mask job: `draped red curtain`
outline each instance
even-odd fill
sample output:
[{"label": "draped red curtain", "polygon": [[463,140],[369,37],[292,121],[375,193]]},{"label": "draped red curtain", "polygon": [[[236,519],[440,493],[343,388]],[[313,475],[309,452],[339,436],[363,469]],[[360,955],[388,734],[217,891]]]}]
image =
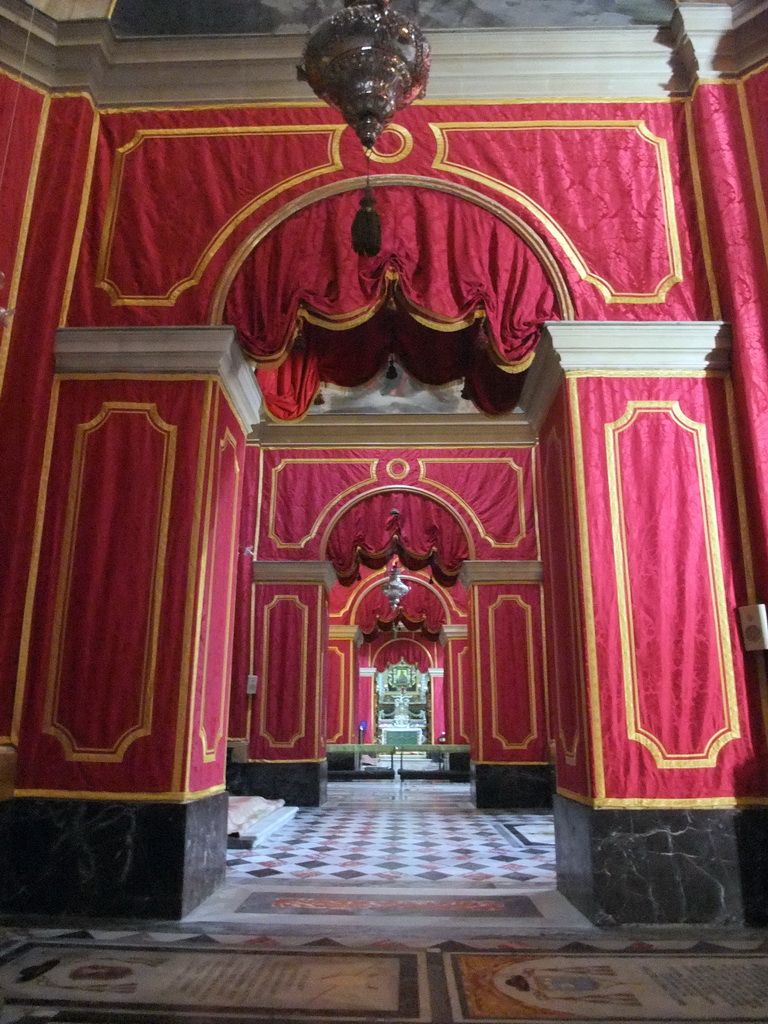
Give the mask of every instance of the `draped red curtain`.
[{"label": "draped red curtain", "polygon": [[269,412],[277,419],[295,419],[306,415],[323,381],[350,388],[366,384],[383,368],[391,353],[410,375],[426,385],[439,386],[465,380],[464,396],[489,416],[510,412],[518,403],[526,373],[510,373],[497,366],[492,357],[485,322],[479,320],[457,331],[443,332],[425,326],[410,315],[397,297],[393,296],[391,305],[382,308],[363,324],[343,331],[333,330],[306,322],[299,338],[278,368],[261,368],[256,372]]},{"label": "draped red curtain", "polygon": [[465,535],[453,515],[436,502],[419,494],[406,491],[388,491],[366,497],[353,506],[339,519],[329,537],[327,556],[332,563],[341,584],[348,586],[355,582],[361,563],[372,569],[382,568],[396,553],[407,568],[415,571],[431,565],[436,580],[444,586],[451,586],[455,581],[462,562],[470,556]]},{"label": "draped red curtain", "polygon": [[414,666],[422,673],[426,673],[431,666],[427,651],[419,644],[409,638],[402,638],[391,641],[379,649],[374,658],[374,666],[377,671],[384,672],[388,666],[396,664],[402,661]]},{"label": "draped red curtain", "polygon": [[366,641],[370,641],[377,633],[391,631],[397,622],[413,632],[420,632],[429,639],[436,641],[446,620],[444,609],[436,593],[427,587],[410,582],[411,590],[401,601],[398,609],[392,610],[387,599],[379,587],[369,592],[362,601],[358,609],[357,621]]},{"label": "draped red curtain", "polygon": [[[506,412],[517,400],[515,389],[495,368],[495,363],[514,373],[524,370],[532,358],[543,321],[558,318],[556,298],[539,262],[524,242],[504,223],[472,203],[434,190],[388,187],[375,189],[383,227],[381,252],[374,258],[356,256],[348,233],[360,198],[356,192],[331,197],[301,210],[270,232],[244,264],[230,288],[225,319],[237,327],[243,347],[260,362],[259,381],[272,414],[281,418],[295,418],[306,412],[321,381],[354,387],[372,378],[390,351],[396,352],[408,370],[425,384],[467,378],[469,394],[486,413]],[[372,322],[377,311],[396,304],[396,309]]]}]

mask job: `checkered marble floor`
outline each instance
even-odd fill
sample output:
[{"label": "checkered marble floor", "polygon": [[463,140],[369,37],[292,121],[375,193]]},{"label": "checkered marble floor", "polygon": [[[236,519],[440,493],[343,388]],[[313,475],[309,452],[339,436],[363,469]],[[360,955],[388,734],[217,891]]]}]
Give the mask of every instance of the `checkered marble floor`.
[{"label": "checkered marble floor", "polygon": [[396,782],[380,781],[361,783],[330,783],[328,801],[322,808],[302,809],[286,826],[252,851],[228,851],[229,879],[256,880],[290,884],[312,880],[347,886],[367,886],[385,883],[410,886],[438,885],[477,888],[553,889],[555,885],[554,835],[551,815],[478,810],[471,805],[468,786],[428,781]]}]

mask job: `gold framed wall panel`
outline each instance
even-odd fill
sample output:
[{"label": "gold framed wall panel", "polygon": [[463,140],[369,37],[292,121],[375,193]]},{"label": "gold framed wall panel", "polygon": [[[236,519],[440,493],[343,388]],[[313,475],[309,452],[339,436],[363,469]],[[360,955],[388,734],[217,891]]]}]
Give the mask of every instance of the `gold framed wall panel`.
[{"label": "gold framed wall panel", "polygon": [[[511,458],[459,458],[432,457],[418,459],[419,481],[436,488],[446,494],[459,505],[482,538],[493,548],[502,549],[512,549],[518,547],[520,543],[528,534],[528,524],[526,520],[525,509],[524,470]],[[517,510],[519,529],[517,536],[512,541],[500,541],[490,535],[472,508],[453,488],[429,477],[429,466],[434,464],[469,465],[502,465],[510,467],[517,481]]]},{"label": "gold framed wall panel", "polygon": [[[490,656],[489,663],[490,696],[491,704],[491,736],[505,751],[525,750],[538,735],[537,723],[538,707],[536,696],[536,671],[534,649],[533,622],[532,607],[517,594],[504,594],[499,596],[492,606],[487,610],[487,620]],[[528,698],[528,733],[521,741],[511,742],[502,734],[498,713],[499,705],[503,695],[500,688],[497,670],[497,654],[500,649],[497,636],[496,624],[497,610],[509,601],[523,611],[525,630],[525,647],[528,676],[526,683]]]},{"label": "gold framed wall panel", "polygon": [[[710,460],[706,424],[695,422],[683,413],[678,401],[654,400],[630,400],[620,418],[605,425],[605,435],[608,485],[619,614],[627,736],[649,750],[658,769],[708,768],[716,766],[718,753],[728,743],[740,737],[738,705],[718,528],[714,484]],[[628,544],[624,503],[619,437],[639,421],[641,416],[662,416],[668,418],[692,443],[697,469],[697,483],[702,515],[709,580],[709,588],[722,695],[723,727],[711,736],[701,751],[671,752],[641,719],[641,699],[635,641],[636,626],[633,619]]]},{"label": "gold framed wall panel", "polygon": [[218,747],[225,735],[226,711],[231,683],[229,676],[230,659],[225,656],[220,687],[218,726],[213,742],[209,742],[204,721],[208,689],[208,659],[211,625],[211,610],[213,602],[213,588],[216,575],[216,540],[218,536],[220,519],[220,494],[222,478],[222,467],[225,451],[233,455],[234,489],[235,500],[229,523],[230,533],[228,546],[229,556],[225,620],[225,636],[229,638],[232,619],[232,608],[234,601],[234,574],[236,561],[237,527],[239,511],[237,497],[240,492],[239,482],[241,470],[237,454],[237,441],[227,426],[219,442],[215,475],[214,492],[218,497],[214,514],[212,558],[207,587],[207,617],[202,658],[203,673],[200,698],[200,725],[199,734],[202,746],[203,762],[210,763],[216,759]]},{"label": "gold framed wall panel", "polygon": [[[307,683],[308,632],[310,608],[295,595],[277,594],[263,612],[262,635],[261,676],[262,684],[259,712],[259,733],[275,749],[292,747],[307,734]],[[282,602],[292,603],[299,609],[301,618],[298,699],[298,705],[300,726],[288,741],[276,740],[266,727],[268,690],[270,675],[271,611]],[[279,639],[275,646],[281,647]]]},{"label": "gold framed wall panel", "polygon": [[[282,459],[278,465],[272,468],[268,524],[267,533],[270,540],[281,550],[300,550],[307,542],[315,537],[322,522],[332,507],[359,489],[375,484],[379,459],[351,459],[322,456],[320,457],[303,457]],[[315,466],[320,465],[351,465],[367,466],[368,476],[364,479],[355,482],[336,494],[321,509],[316,516],[309,533],[298,541],[287,541],[277,534],[276,515],[279,486],[279,476],[286,466],[301,465]]]},{"label": "gold framed wall panel", "polygon": [[[554,428],[545,443],[551,444],[556,451],[562,515],[564,519],[565,564],[564,569],[567,582],[571,623],[573,631],[571,657],[573,683],[583,711],[584,680],[583,661],[580,648],[580,625],[577,578],[573,560],[575,545],[572,533],[574,513],[567,472],[568,463],[564,446]],[[553,658],[554,682],[556,689],[556,702],[557,733],[565,763],[571,767],[576,767],[581,737],[579,715],[575,715],[575,732],[570,742],[566,736],[562,718],[562,707],[565,690],[564,681],[560,676],[560,665],[555,653]],[[562,645],[557,617],[553,604],[551,620],[552,644],[555,651]],[[553,566],[557,563],[552,550],[551,534],[547,530],[547,545],[548,565]],[[545,494],[544,501],[550,523],[554,520]],[[550,453],[542,453],[543,464]],[[542,601],[542,614],[544,614],[545,601]],[[547,647],[545,642],[545,664]]]},{"label": "gold framed wall panel", "polygon": [[[42,731],[59,740],[68,761],[120,762],[134,741],[151,733],[164,578],[165,574],[171,499],[176,457],[177,427],[164,421],[158,412],[155,403],[144,403],[111,401],[102,403],[99,413],[88,422],[77,425],[73,447],[73,456],[53,619],[51,652],[43,710]],[[155,527],[154,553],[145,631],[142,679],[137,722],[121,734],[110,747],[80,746],[72,731],[59,720],[61,680],[83,494],[83,486],[90,442],[115,416],[141,416],[163,439],[162,461],[158,484],[160,499]]]},{"label": "gold framed wall panel", "polygon": [[[113,306],[173,306],[178,298],[185,290],[198,284],[212,259],[238,227],[262,206],[296,186],[317,177],[343,170],[340,154],[340,139],[347,125],[325,124],[320,125],[268,126],[245,126],[194,128],[139,129],[130,141],[116,150],[96,267],[96,287],[106,291]],[[125,295],[109,276],[109,271],[127,157],[150,139],[175,137],[179,138],[237,136],[303,135],[324,134],[328,136],[327,156],[323,163],[296,172],[270,186],[239,209],[217,231],[197,259],[190,274],[168,287],[164,294]]]},{"label": "gold framed wall panel", "polygon": [[[489,187],[517,203],[539,222],[558,243],[581,279],[593,285],[608,303],[647,304],[664,302],[670,288],[684,280],[669,152],[667,140],[653,134],[642,120],[597,120],[495,122],[431,122],[430,126],[436,139],[436,154],[432,167]],[[654,148],[659,180],[669,272],[657,285],[653,292],[623,292],[614,290],[610,283],[590,268],[573,241],[558,221],[537,202],[521,190],[477,169],[451,160],[449,137],[451,132],[556,130],[575,130],[633,131]]]}]

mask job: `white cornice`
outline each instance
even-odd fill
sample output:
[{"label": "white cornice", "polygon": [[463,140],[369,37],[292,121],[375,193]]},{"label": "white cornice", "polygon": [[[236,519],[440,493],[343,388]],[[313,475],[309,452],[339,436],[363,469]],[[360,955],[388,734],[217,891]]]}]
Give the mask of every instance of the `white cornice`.
[{"label": "white cornice", "polygon": [[521,406],[525,411],[532,431],[537,437],[566,372],[611,373],[682,373],[714,370],[727,371],[730,366],[731,338],[730,325],[718,321],[692,322],[604,322],[581,321],[577,322],[550,322],[544,329],[521,396]]},{"label": "white cornice", "polygon": [[430,415],[367,415],[309,416],[300,421],[280,423],[264,420],[250,438],[250,442],[272,447],[312,446],[321,447],[397,446],[406,445],[424,446],[441,445],[465,446],[475,444],[532,444],[536,440],[524,416],[518,412],[507,416],[487,417],[480,414]]},{"label": "white cornice", "polygon": [[338,580],[330,561],[283,561],[279,562],[253,561],[253,579],[254,583],[271,584],[321,584],[325,587],[329,592]]},{"label": "white cornice", "polygon": [[[735,5],[681,0],[669,28],[641,24],[612,28],[540,28],[430,31],[433,59],[428,102],[477,101],[553,98],[652,98],[688,92],[696,79],[738,74],[768,56],[768,0],[741,0]],[[308,86],[297,81],[295,68],[303,43],[303,35],[117,38],[102,13],[106,0],[40,0],[30,32],[30,7],[21,0],[0,0],[0,64],[19,72],[26,48],[25,74],[34,83],[49,89],[88,92],[99,107],[135,105],[278,102],[315,102]]]},{"label": "white cornice", "polygon": [[253,372],[248,365],[236,340],[234,327],[160,327],[154,328],[62,328],[57,331],[54,352],[56,374],[108,374],[112,373],[139,374],[194,374],[218,376],[228,397],[248,433],[259,423],[262,400]]},{"label": "white cornice", "polygon": [[446,624],[441,628],[440,635],[440,640],[443,645],[453,640],[466,640],[468,637],[468,627],[465,625],[452,625]]},{"label": "white cornice", "polygon": [[[116,38],[108,22],[101,19],[64,21],[36,12],[29,41],[25,74],[47,89],[88,91],[98,106],[207,103],[238,104],[253,102],[315,102],[308,85],[298,82],[295,69],[303,44],[303,35],[139,38]],[[428,102],[472,101],[559,97],[586,98],[658,97],[686,89],[687,83],[676,74],[670,63],[672,38],[668,30],[644,24],[619,28],[576,28],[496,29],[430,32],[432,63]],[[18,0],[0,0],[0,63],[18,72],[27,42],[30,9]]]},{"label": "white cornice", "polygon": [[543,567],[540,561],[511,560],[485,561],[466,560],[462,564],[459,575],[460,581],[465,588],[469,588],[472,584],[491,583],[537,583],[543,580]]},{"label": "white cornice", "polygon": [[731,336],[729,325],[719,322],[578,321],[574,322],[549,322],[545,328],[564,371],[679,371],[728,370],[730,365]]}]

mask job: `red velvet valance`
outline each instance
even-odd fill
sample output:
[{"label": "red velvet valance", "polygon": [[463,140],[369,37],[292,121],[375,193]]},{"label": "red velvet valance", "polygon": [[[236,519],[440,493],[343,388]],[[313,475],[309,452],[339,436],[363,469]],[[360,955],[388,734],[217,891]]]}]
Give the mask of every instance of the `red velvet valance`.
[{"label": "red velvet valance", "polygon": [[388,666],[397,664],[402,661],[414,666],[422,673],[426,673],[431,666],[428,654],[422,645],[409,638],[404,637],[388,642],[377,651],[373,663],[377,671],[384,672]]},{"label": "red velvet valance", "polygon": [[443,586],[451,586],[455,581],[461,564],[469,555],[467,540],[455,517],[435,501],[420,494],[407,491],[389,491],[364,498],[345,513],[336,524],[329,538],[327,556],[332,563],[342,584],[348,586],[355,581],[361,564],[376,569],[383,567],[396,553],[407,568],[415,571],[431,566],[435,577]]},{"label": "red velvet valance", "polygon": [[[502,221],[467,201],[434,190],[397,187],[375,189],[383,224],[381,252],[374,258],[356,256],[350,244],[350,226],[360,200],[357,192],[327,198],[298,212],[268,234],[237,274],[227,300],[225,319],[237,327],[243,347],[258,360],[262,371],[282,364],[303,326],[306,331],[302,347],[281,373],[259,376],[271,411],[280,418],[295,418],[307,409],[321,380],[352,386],[370,379],[382,363],[382,349],[393,343],[410,371],[426,384],[470,377],[470,389],[479,406],[489,412],[505,411],[515,399],[501,395],[501,381],[490,369],[493,361],[515,372],[529,365],[544,320],[558,318],[555,296],[538,260],[524,242]],[[405,316],[385,319],[360,331],[392,296]],[[461,338],[450,337],[474,326],[483,317],[483,332],[476,328]],[[476,358],[480,369],[467,370]]]},{"label": "red velvet valance", "polygon": [[435,592],[427,587],[407,581],[411,589],[402,600],[399,607],[393,611],[386,597],[378,587],[368,593],[362,601],[358,609],[357,622],[366,640],[370,640],[380,631],[391,631],[397,622],[409,630],[423,633],[428,639],[437,640],[445,620],[444,608]]},{"label": "red velvet valance", "polygon": [[257,372],[259,385],[270,413],[277,419],[296,419],[307,412],[322,382],[348,387],[357,387],[371,380],[392,354],[411,376],[424,384],[438,386],[461,380],[465,381],[464,395],[489,416],[510,412],[518,403],[526,374],[506,372],[494,363],[484,321],[479,320],[459,330],[444,332],[426,326],[409,315],[398,295],[393,297],[392,307],[384,306],[363,324],[344,331],[332,330],[310,323],[304,325],[301,336],[278,368],[260,368]]}]

